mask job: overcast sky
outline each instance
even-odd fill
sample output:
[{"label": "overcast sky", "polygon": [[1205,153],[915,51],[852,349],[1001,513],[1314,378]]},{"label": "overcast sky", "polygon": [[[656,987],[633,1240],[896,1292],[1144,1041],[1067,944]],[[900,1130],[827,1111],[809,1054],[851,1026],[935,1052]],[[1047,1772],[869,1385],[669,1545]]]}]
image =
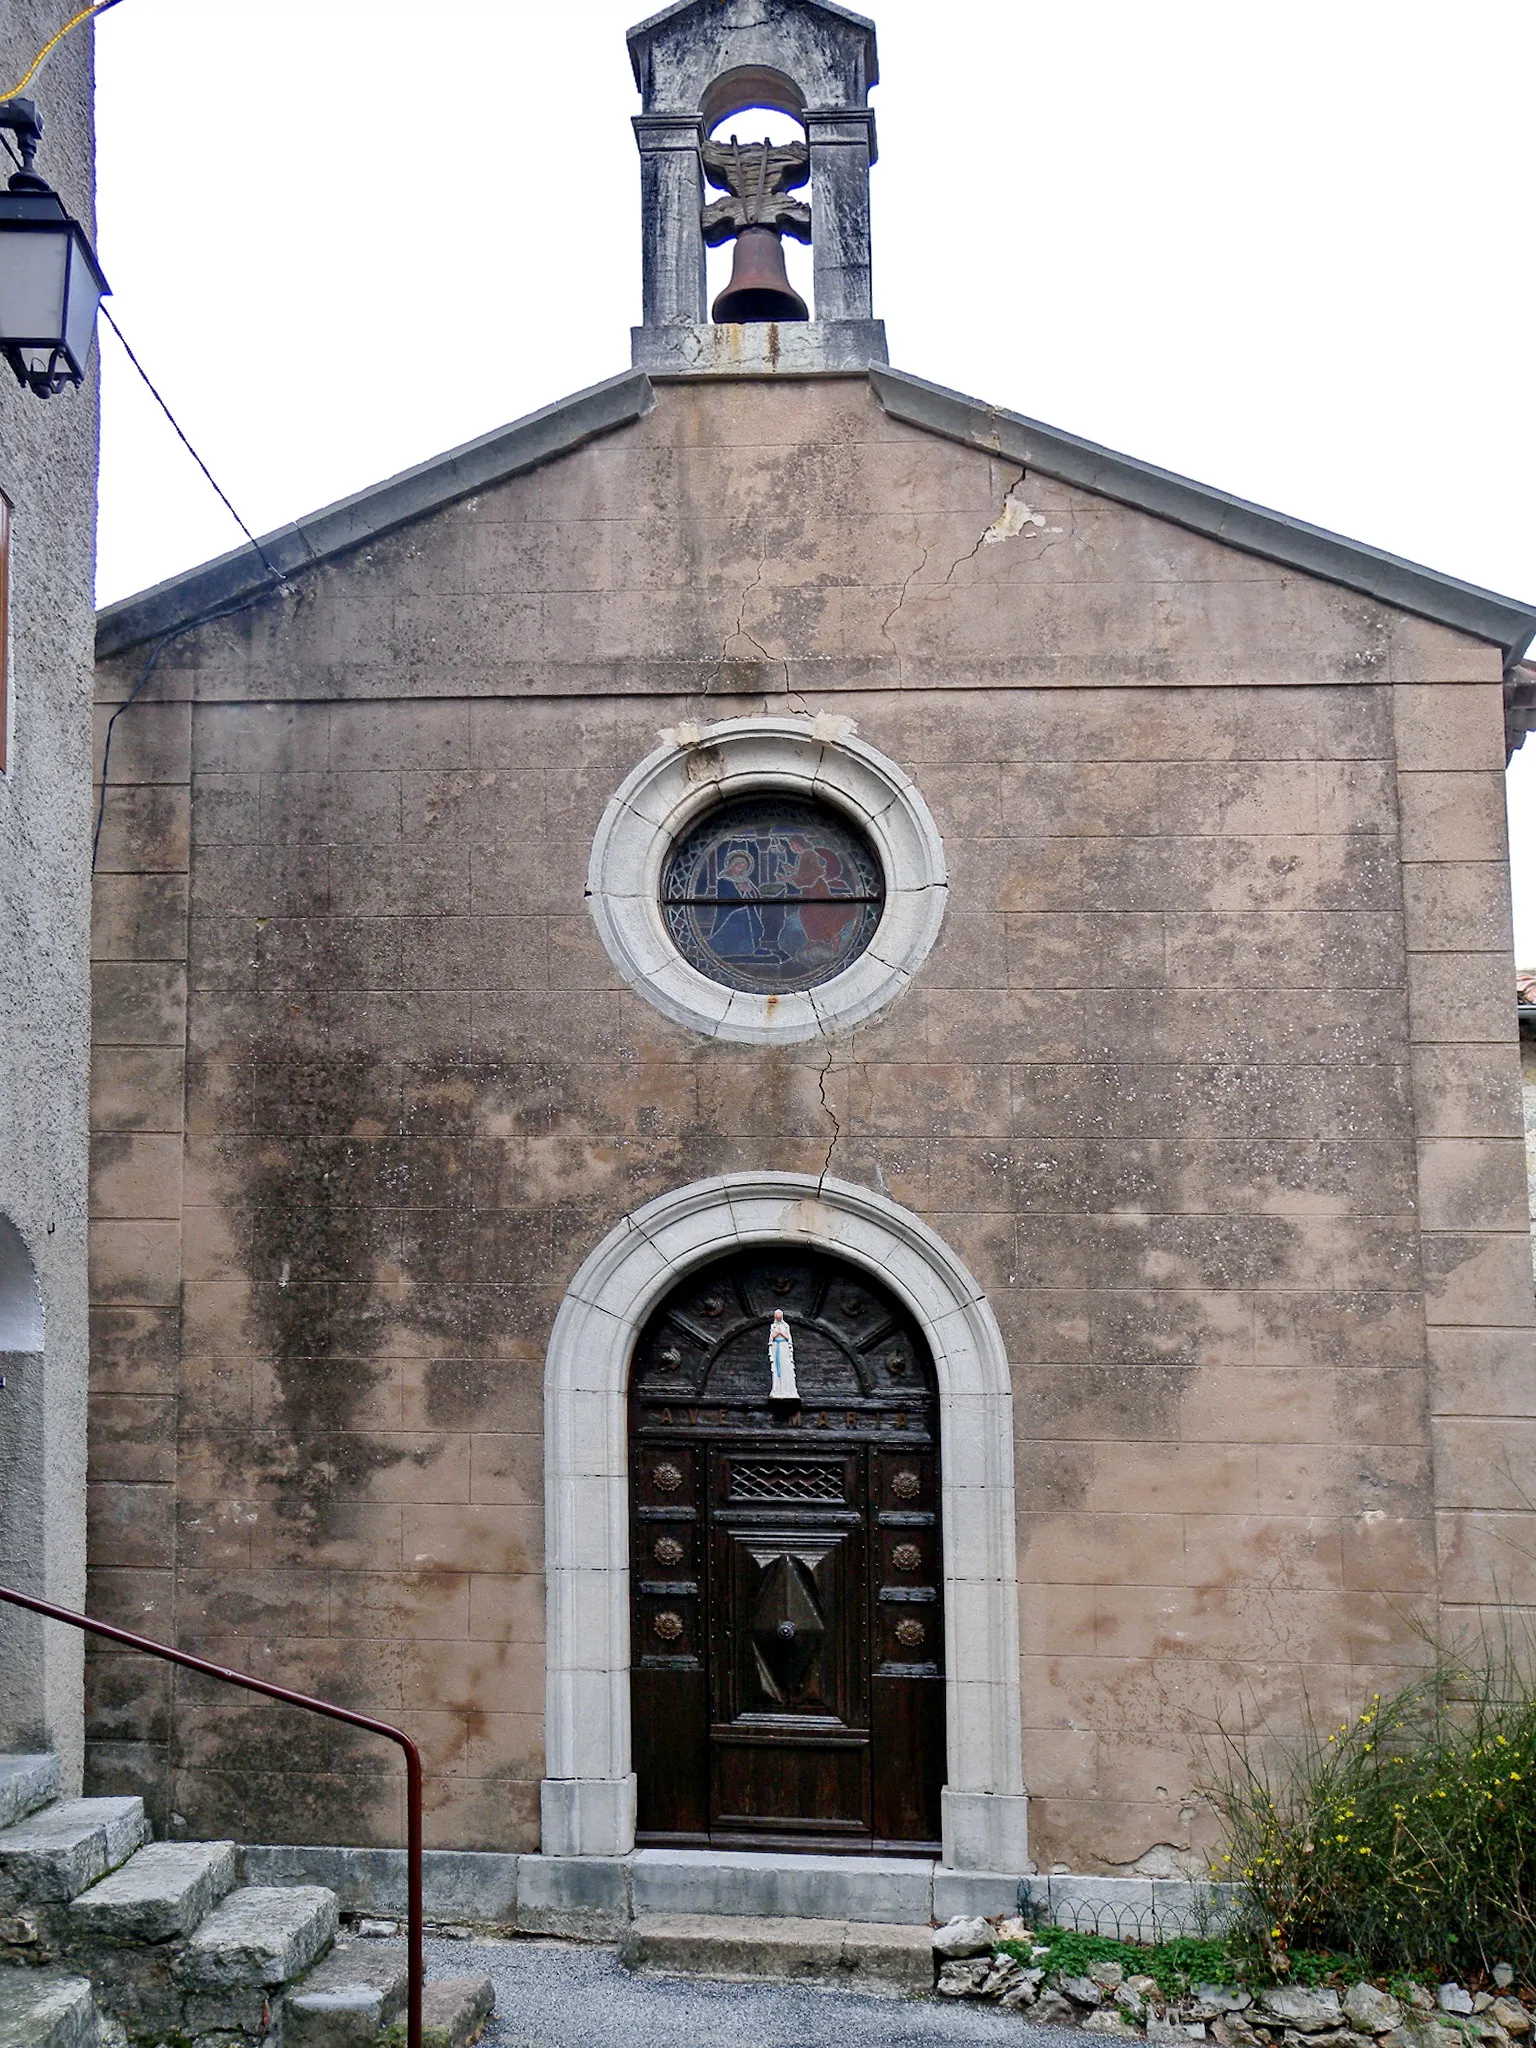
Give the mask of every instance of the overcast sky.
[{"label": "overcast sky", "polygon": [[[1512,0],[965,0],[882,0],[874,211],[876,301],[898,366],[1516,597],[1536,598],[1536,440],[1530,352],[1536,327],[1536,191],[1521,89],[1536,66],[1536,7]],[[100,247],[121,324],[222,485],[259,532],[624,368],[639,298],[635,95],[623,36],[644,0],[449,0],[126,0],[99,22]],[[223,551],[240,537],[103,330],[105,394],[99,590],[109,601]],[[1536,740],[1511,774],[1519,959],[1536,964]]]}]

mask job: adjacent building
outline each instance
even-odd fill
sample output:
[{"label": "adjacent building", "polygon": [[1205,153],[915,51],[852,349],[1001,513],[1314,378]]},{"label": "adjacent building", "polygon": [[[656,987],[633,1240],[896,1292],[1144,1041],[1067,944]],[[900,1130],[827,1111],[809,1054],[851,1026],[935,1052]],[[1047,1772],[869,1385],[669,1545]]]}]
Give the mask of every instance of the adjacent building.
[{"label": "adjacent building", "polygon": [[[100,620],[99,708],[124,704],[158,647],[154,676],[117,727],[97,883],[93,1606],[102,1614],[403,1723],[427,1749],[432,1844],[520,1855],[524,1898],[591,1903],[639,1851],[695,1871],[739,1850],[862,1856],[877,1890],[891,1855],[965,1873],[1174,1872],[1201,1856],[1198,1735],[1224,1713],[1268,1734],[1395,1684],[1425,1655],[1414,1617],[1459,1628],[1501,1587],[1529,1601],[1536,1377],[1505,838],[1503,677],[1536,628],[1536,611],[890,368],[869,284],[874,28],[822,0],[687,0],[634,30],[647,295],[630,371],[266,538],[283,586],[246,550],[108,609]],[[398,1842],[399,1784],[370,1745],[107,1653],[92,1659],[92,1781],[146,1794],[163,1826],[266,1843]],[[706,310],[704,238],[726,233],[768,298]],[[708,142],[763,106],[795,116],[804,143],[733,154]],[[778,236],[810,232],[813,317],[774,297]]]},{"label": "adjacent building", "polygon": [[[0,363],[0,957],[6,965],[0,999],[0,1398],[0,1581],[77,1608],[85,1596],[86,1208],[91,802],[91,702],[97,407],[94,369],[80,389],[40,402]],[[53,1748],[78,1784],[82,1756],[81,1649],[73,1633],[0,1607],[0,1751]],[[35,91],[46,122],[38,164],[75,216],[90,226],[93,209],[92,43],[88,26],[58,47]],[[18,0],[0,18],[0,92],[22,73],[59,24],[56,8]]]}]

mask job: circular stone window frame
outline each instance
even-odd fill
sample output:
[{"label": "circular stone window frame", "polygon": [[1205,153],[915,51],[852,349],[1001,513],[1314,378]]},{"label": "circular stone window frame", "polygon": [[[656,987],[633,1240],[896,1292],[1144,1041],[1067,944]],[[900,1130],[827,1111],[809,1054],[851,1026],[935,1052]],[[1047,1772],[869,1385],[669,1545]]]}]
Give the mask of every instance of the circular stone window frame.
[{"label": "circular stone window frame", "polygon": [[[623,980],[672,1020],[715,1039],[758,1045],[801,1043],[850,1028],[882,1009],[908,986],[934,945],[944,915],[948,883],[942,840],[917,786],[895,763],[856,737],[850,719],[822,717],[747,717],[675,729],[631,772],[607,805],[592,846],[586,895],[600,938]],[[664,864],[681,835],[713,808],[738,797],[773,793],[818,802],[841,814],[870,841],[883,870],[885,898],[880,922],[867,948],[838,974],[808,990],[765,994],[728,989],[690,966],[678,952],[662,918],[661,898]]]}]

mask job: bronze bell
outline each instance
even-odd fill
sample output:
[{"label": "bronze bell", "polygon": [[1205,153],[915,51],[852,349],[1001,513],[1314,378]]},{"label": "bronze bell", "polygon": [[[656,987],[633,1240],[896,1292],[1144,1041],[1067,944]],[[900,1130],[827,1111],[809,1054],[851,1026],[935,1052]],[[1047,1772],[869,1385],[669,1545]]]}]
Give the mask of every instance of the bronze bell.
[{"label": "bronze bell", "polygon": [[807,321],[810,316],[805,302],[793,289],[788,279],[780,233],[765,225],[747,225],[740,229],[735,238],[732,275],[726,288],[717,296],[712,308],[712,320],[717,323],[749,323]]}]

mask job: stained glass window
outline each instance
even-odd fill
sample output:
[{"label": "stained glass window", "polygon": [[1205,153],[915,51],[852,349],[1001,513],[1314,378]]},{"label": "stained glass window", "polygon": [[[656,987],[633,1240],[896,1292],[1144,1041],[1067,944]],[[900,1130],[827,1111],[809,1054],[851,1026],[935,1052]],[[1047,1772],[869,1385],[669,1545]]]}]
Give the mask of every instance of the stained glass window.
[{"label": "stained glass window", "polygon": [[663,910],[674,942],[689,965],[726,987],[765,995],[812,988],[832,978],[867,948],[879,924],[884,896],[883,876],[873,848],[852,823],[827,807],[790,798],[754,797],[728,803],[711,812],[680,839],[670,855],[663,880]]}]

